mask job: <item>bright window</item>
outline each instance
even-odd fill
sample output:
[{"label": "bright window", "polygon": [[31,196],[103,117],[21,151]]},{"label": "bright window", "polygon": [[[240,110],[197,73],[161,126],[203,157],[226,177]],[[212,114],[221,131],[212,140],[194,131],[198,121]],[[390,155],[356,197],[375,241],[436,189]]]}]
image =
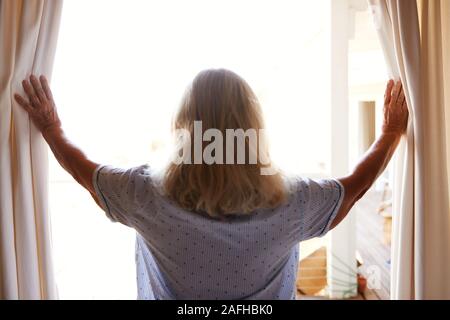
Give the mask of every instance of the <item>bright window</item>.
[{"label": "bright window", "polygon": [[[325,175],[329,173],[330,143],[329,93],[323,88],[329,77],[328,63],[329,57],[326,27],[328,1],[274,1],[248,0],[218,1],[79,0],[65,2],[52,84],[61,119],[69,137],[95,162],[120,166],[133,166],[147,162],[154,167],[163,163],[169,136],[170,120],[186,86],[197,73],[205,68],[220,67],[228,68],[243,76],[253,88],[260,99],[264,109],[274,158],[277,164],[288,171],[313,175]],[[52,160],[51,165],[51,203],[53,227],[53,238],[58,286],[61,298],[135,298],[134,243],[134,232],[125,227],[110,223],[88,194]]]}]

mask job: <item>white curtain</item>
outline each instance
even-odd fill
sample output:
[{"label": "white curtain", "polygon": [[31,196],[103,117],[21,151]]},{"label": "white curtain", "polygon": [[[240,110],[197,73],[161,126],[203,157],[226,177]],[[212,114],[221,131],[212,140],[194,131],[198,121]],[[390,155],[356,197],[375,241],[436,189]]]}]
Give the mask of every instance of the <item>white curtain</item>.
[{"label": "white curtain", "polygon": [[393,227],[391,281],[391,299],[450,299],[450,230],[449,183],[447,170],[449,163],[446,132],[450,132],[450,123],[444,119],[450,119],[446,108],[450,108],[449,101],[448,73],[446,83],[443,69],[446,65],[448,71],[448,39],[450,35],[448,31],[448,2],[439,0],[369,0],[375,23],[379,33],[391,77],[402,80],[404,87],[410,112],[410,119],[407,134],[396,153],[393,200]]},{"label": "white curtain", "polygon": [[47,197],[48,174],[47,147],[41,135],[30,121],[27,114],[17,105],[13,98],[15,92],[22,93],[21,81],[31,74],[44,74],[50,78],[55,51],[62,6],[62,0],[0,0],[0,173],[0,299],[53,299],[57,296],[52,264],[50,224]]}]

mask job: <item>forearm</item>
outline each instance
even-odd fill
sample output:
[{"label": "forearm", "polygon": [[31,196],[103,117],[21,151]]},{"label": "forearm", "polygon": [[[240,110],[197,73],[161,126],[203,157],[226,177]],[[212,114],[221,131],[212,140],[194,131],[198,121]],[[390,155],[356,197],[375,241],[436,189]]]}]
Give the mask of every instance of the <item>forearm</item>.
[{"label": "forearm", "polygon": [[366,153],[354,170],[352,174],[344,178],[339,179],[345,189],[345,197],[342,205],[336,217],[333,221],[331,227],[332,229],[342,221],[353,206],[368,190],[385,169],[390,161],[401,138],[401,134],[387,133],[383,133]]},{"label": "forearm", "polygon": [[343,201],[338,213],[332,223],[331,227],[333,228],[339,224],[346,216],[353,206],[368,190],[386,168],[394,153],[398,145],[403,134],[406,132],[408,120],[408,111],[405,97],[402,89],[401,82],[397,82],[394,87],[394,82],[390,80],[386,88],[384,108],[384,118],[382,130],[382,134],[367,152],[351,174],[339,180],[343,186],[345,191]]},{"label": "forearm", "polygon": [[92,183],[85,177],[91,177],[85,171],[96,169],[96,164],[88,160],[84,153],[69,140],[61,127],[56,127],[45,131],[43,134],[44,138],[48,144],[52,152],[59,163],[76,181],[87,188],[92,194]]},{"label": "forearm", "polygon": [[394,133],[383,133],[366,153],[354,170],[354,175],[362,179],[361,183],[364,187],[357,199],[359,199],[373,184],[386,168],[390,161],[398,145],[401,138],[401,135]]}]

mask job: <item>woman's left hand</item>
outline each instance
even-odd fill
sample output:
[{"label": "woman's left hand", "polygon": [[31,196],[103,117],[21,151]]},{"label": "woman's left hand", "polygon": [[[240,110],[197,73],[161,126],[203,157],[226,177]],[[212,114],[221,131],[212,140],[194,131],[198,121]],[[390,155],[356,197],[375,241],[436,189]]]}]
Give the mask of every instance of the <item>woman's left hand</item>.
[{"label": "woman's left hand", "polygon": [[46,78],[42,75],[39,80],[34,75],[30,75],[30,81],[23,80],[22,84],[26,94],[27,94],[28,100],[17,94],[14,95],[15,100],[27,111],[33,122],[41,132],[43,134],[50,129],[56,128],[61,126],[61,122],[58,116],[53,97]]}]

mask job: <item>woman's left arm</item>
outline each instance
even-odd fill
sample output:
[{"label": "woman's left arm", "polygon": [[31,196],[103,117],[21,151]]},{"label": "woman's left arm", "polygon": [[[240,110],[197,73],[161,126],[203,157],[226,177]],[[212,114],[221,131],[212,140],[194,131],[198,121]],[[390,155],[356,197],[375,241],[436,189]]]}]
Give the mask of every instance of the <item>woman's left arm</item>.
[{"label": "woman's left arm", "polygon": [[38,79],[32,75],[29,80],[24,80],[22,84],[26,94],[28,96],[28,100],[17,94],[14,95],[15,99],[28,113],[32,121],[40,131],[50,147],[54,155],[62,167],[80,184],[90,192],[95,201],[99,204],[92,182],[92,176],[98,164],[88,159],[82,151],[70,142],[68,138],[64,134],[51,91],[46,79],[43,75]]}]

